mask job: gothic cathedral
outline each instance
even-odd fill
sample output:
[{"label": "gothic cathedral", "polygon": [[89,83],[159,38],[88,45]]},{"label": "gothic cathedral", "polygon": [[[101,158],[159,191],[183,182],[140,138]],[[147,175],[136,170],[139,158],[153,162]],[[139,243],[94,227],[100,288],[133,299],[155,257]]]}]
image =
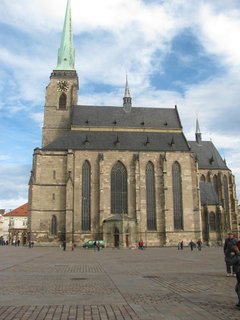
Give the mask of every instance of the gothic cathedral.
[{"label": "gothic cathedral", "polygon": [[175,245],[182,240],[186,242],[199,239],[208,244],[221,242],[227,231],[231,230],[237,233],[238,224],[237,217],[237,202],[234,177],[212,142],[202,140],[200,129],[197,121],[195,141],[187,141],[183,131],[177,108],[143,108],[133,106],[127,79],[123,101],[123,105],[119,107],[78,105],[78,77],[76,72],[71,19],[71,4],[68,0],[57,66],[52,73],[47,87],[42,134],[42,147],[34,149],[32,170],[29,185],[29,238],[39,245],[57,245],[64,240],[68,244],[81,245],[88,240],[104,240],[106,247],[121,245],[125,247],[131,246],[142,240],[149,246],[166,246]]}]

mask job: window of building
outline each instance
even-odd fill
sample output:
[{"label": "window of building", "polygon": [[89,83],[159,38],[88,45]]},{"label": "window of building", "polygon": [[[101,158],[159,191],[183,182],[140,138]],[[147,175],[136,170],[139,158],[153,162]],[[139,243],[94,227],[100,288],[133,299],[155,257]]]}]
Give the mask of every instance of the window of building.
[{"label": "window of building", "polygon": [[62,93],[59,99],[59,109],[62,110],[66,110],[67,106],[67,95],[64,93]]},{"label": "window of building", "polygon": [[220,232],[222,228],[222,223],[221,214],[222,213],[218,212],[216,218],[216,229],[219,233]]},{"label": "window of building", "polygon": [[226,175],[224,175],[223,180],[224,196],[224,203],[225,211],[228,212],[229,212],[229,203],[228,188],[228,183]]},{"label": "window of building", "polygon": [[229,204],[229,200],[228,185],[228,181],[226,175],[224,175],[223,180],[223,187],[224,197],[224,201],[223,203],[225,211],[226,217],[227,226],[229,229],[230,225],[230,219]]},{"label": "window of building", "polygon": [[181,168],[179,162],[175,162],[172,167],[173,190],[173,199],[174,219],[174,229],[177,230],[182,230],[183,228],[183,215],[182,196],[182,187],[181,172]]},{"label": "window of building", "polygon": [[91,169],[89,161],[85,161],[82,168],[82,230],[86,231],[90,231],[91,229],[91,205],[90,207],[91,201]]},{"label": "window of building", "polygon": [[111,213],[114,214],[127,214],[128,212],[128,201],[127,199],[128,195],[127,180],[127,171],[124,165],[119,161],[113,166],[111,173]]},{"label": "window of building", "polygon": [[216,219],[215,214],[214,212],[210,212],[209,215],[209,225],[210,231],[216,231]]},{"label": "window of building", "polygon": [[201,175],[200,181],[201,180],[203,182],[207,181],[206,180],[204,175]]},{"label": "window of building", "polygon": [[53,178],[55,181],[56,177],[56,170],[53,170]]},{"label": "window of building", "polygon": [[155,184],[154,169],[154,165],[150,162],[148,162],[146,168],[146,200],[147,220],[147,229],[150,230],[156,230],[156,210],[155,191]]},{"label": "window of building", "polygon": [[214,188],[216,192],[217,196],[219,194],[218,191],[218,179],[217,175],[214,175],[213,178],[213,182]]},{"label": "window of building", "polygon": [[55,215],[53,215],[51,221],[51,235],[57,235],[57,219]]}]

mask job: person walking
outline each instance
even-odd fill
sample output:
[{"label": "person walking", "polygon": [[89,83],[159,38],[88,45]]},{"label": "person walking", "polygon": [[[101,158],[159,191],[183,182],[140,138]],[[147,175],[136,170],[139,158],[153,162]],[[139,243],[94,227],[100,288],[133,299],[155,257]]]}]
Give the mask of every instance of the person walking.
[{"label": "person walking", "polygon": [[97,248],[99,252],[100,251],[101,245],[99,241],[97,244]]},{"label": "person walking", "polygon": [[195,243],[191,240],[189,243],[189,245],[192,252],[194,247],[195,247]]},{"label": "person walking", "polygon": [[232,275],[233,275],[234,277],[235,273],[233,269],[233,264],[231,264],[232,253],[233,251],[233,247],[235,247],[237,243],[237,241],[234,237],[233,233],[229,231],[228,236],[225,240],[223,248],[224,252],[225,260],[227,275],[228,277]]},{"label": "person walking", "polygon": [[183,247],[184,245],[182,240],[180,243],[180,247],[182,251],[183,249]]},{"label": "person walking", "polygon": [[240,309],[240,254],[239,250],[237,246],[233,246],[231,253],[231,258],[229,259],[230,263],[230,265],[232,265],[234,270],[235,270],[237,282],[235,286],[235,291],[238,297],[238,302],[236,305],[236,307]]},{"label": "person walking", "polygon": [[200,238],[197,242],[197,245],[198,251],[201,251],[202,247],[202,242]]}]

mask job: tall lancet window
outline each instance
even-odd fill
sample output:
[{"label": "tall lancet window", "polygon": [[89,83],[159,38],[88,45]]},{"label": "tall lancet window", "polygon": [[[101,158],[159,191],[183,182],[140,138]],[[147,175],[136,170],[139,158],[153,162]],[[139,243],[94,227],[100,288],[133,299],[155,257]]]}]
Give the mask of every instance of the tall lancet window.
[{"label": "tall lancet window", "polygon": [[155,184],[154,169],[154,165],[150,162],[148,162],[146,168],[146,200],[147,220],[147,229],[150,230],[156,230],[156,210],[155,191]]},{"label": "tall lancet window", "polygon": [[57,235],[57,219],[55,215],[53,215],[51,221],[51,235]]},{"label": "tall lancet window", "polygon": [[224,174],[223,180],[224,196],[224,203],[225,211],[228,212],[229,212],[229,204],[228,189],[228,183],[227,178]]},{"label": "tall lancet window", "polygon": [[64,92],[60,95],[59,102],[59,109],[62,110],[66,110],[67,106],[67,96]]},{"label": "tall lancet window", "polygon": [[114,214],[127,214],[128,210],[128,199],[127,201],[128,196],[127,179],[127,171],[124,165],[119,161],[113,166],[111,173],[111,213]]},{"label": "tall lancet window", "polygon": [[183,215],[182,196],[182,187],[181,172],[181,168],[178,162],[174,162],[172,169],[173,189],[173,199],[174,227],[175,230],[182,230],[183,228]]},{"label": "tall lancet window", "polygon": [[216,192],[217,196],[219,196],[219,194],[218,189],[219,191],[218,185],[219,187],[218,177],[219,176],[215,175],[213,177],[213,182],[214,188]]},{"label": "tall lancet window", "polygon": [[88,161],[85,161],[82,167],[82,230],[86,231],[90,231],[91,229],[91,205],[90,207],[91,201],[91,169],[90,165]]}]

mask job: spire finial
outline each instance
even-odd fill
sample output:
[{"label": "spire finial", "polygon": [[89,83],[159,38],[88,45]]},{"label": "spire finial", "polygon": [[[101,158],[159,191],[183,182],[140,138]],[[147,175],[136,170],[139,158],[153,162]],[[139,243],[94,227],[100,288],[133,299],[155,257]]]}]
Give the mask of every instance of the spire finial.
[{"label": "spire finial", "polygon": [[196,118],[196,134],[195,132],[196,141],[199,145],[201,141],[202,141],[200,128],[198,120],[198,115]]},{"label": "spire finial", "polygon": [[57,65],[56,70],[76,70],[74,69],[75,59],[75,51],[73,45],[72,23],[71,14],[71,0],[68,0],[67,5],[63,30],[62,34],[61,43],[60,47],[58,51],[58,61]]},{"label": "spire finial", "polygon": [[123,105],[124,109],[126,112],[130,112],[131,111],[132,103],[132,99],[131,97],[129,88],[128,83],[128,76],[126,73],[126,78],[125,91],[123,99]]}]

